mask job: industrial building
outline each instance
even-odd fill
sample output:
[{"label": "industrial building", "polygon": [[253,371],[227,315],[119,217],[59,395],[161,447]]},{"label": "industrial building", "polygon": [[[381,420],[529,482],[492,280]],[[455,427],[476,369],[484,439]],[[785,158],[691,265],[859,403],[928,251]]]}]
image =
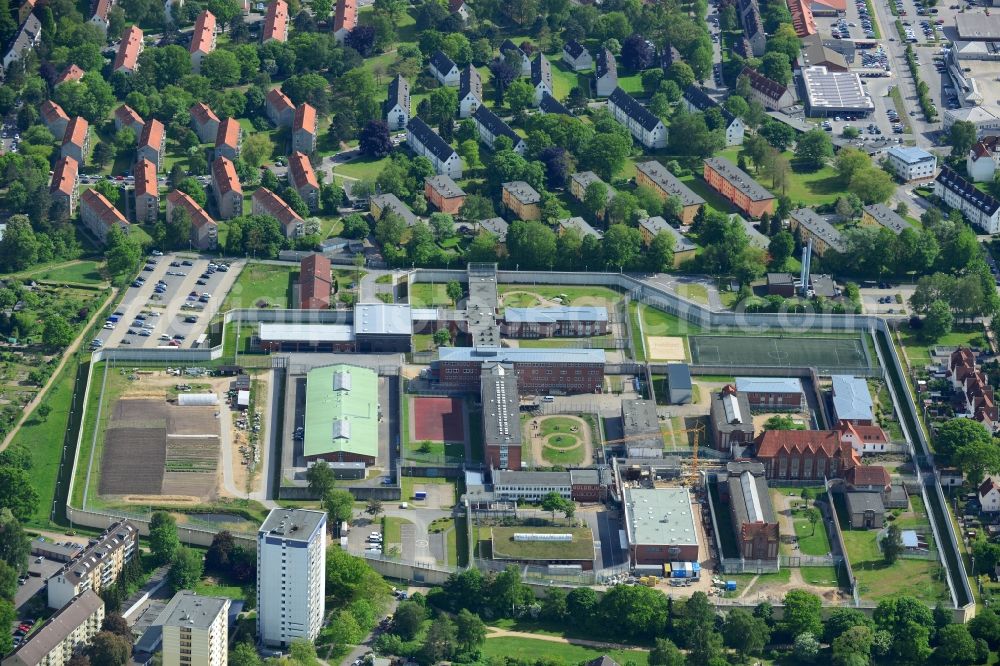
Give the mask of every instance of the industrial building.
[{"label": "industrial building", "polygon": [[323,624],[324,616],[326,581],[326,548],[327,516],[326,512],[297,509],[272,509],[257,533],[257,638],[263,645],[287,648],[296,639],[315,641]]},{"label": "industrial building", "polygon": [[804,395],[801,381],[796,378],[756,377],[736,377],[736,389],[747,396],[751,409],[765,411],[800,411],[804,404]]},{"label": "industrial building", "polygon": [[594,535],[589,527],[577,527],[561,526],[553,527],[531,526],[489,528],[492,558],[526,565],[547,566],[552,573],[565,573],[573,570],[584,571],[593,570],[595,557]]},{"label": "industrial building", "polygon": [[684,363],[673,363],[666,366],[667,378],[668,397],[670,404],[686,404],[692,401],[693,385],[689,366]]},{"label": "industrial building", "polygon": [[653,566],[660,567],[664,564],[677,561],[699,562],[699,545],[689,491],[682,487],[652,489],[638,488],[624,488],[625,529],[629,550],[630,562],[634,567]]},{"label": "industrial building", "polygon": [[306,388],[305,426],[303,454],[307,462],[322,460],[329,462],[360,462],[373,465],[378,455],[378,431],[381,414],[378,398],[378,378],[374,370],[351,365],[339,364],[310,370],[307,375]]},{"label": "industrial building", "polygon": [[728,480],[725,486],[726,496],[722,498],[724,503],[728,501],[732,519],[732,523],[741,557],[746,560],[774,560],[778,559],[779,543],[779,525],[771,502],[763,465],[756,463],[730,463]]},{"label": "industrial building", "polygon": [[409,352],[411,347],[412,329],[411,307],[407,304],[359,303],[354,307],[354,329],[357,351],[363,353],[396,352]]},{"label": "industrial building", "polygon": [[865,117],[874,110],[874,104],[861,82],[860,76],[856,73],[847,71],[831,71],[826,67],[819,64],[801,69],[803,85],[806,95],[806,105],[807,115],[813,117],[824,117],[845,114],[859,114]]},{"label": "industrial building", "polygon": [[355,350],[355,337],[353,324],[292,324],[263,322],[251,340],[251,349],[260,350],[264,352],[351,352]]},{"label": "industrial building", "polygon": [[720,451],[729,452],[735,447],[742,447],[751,444],[755,434],[749,401],[745,394],[737,390],[733,384],[728,384],[717,393],[713,393],[711,397],[710,414],[710,440],[712,447]]},{"label": "industrial building", "polygon": [[595,502],[605,500],[612,482],[611,469],[605,465],[591,468],[573,469],[558,472],[538,471],[493,470],[491,475],[493,480],[493,493],[496,499],[504,501],[521,501],[538,502],[547,494],[554,492],[564,499],[571,499],[578,502]]},{"label": "industrial building", "polygon": [[881,529],[884,523],[886,510],[880,494],[868,492],[846,492],[845,496],[847,511],[851,529]]},{"label": "industrial building", "polygon": [[624,444],[628,458],[658,458],[663,456],[664,442],[654,401],[639,399],[626,399],[621,401],[622,429]]},{"label": "industrial building", "polygon": [[554,350],[532,348],[467,347],[440,347],[438,351],[438,359],[432,363],[432,373],[443,386],[476,390],[480,385],[480,373],[484,363],[493,362],[512,364],[516,373],[520,390],[527,393],[550,392],[582,393],[601,392],[604,384],[605,353],[603,349],[587,349],[569,348]]},{"label": "industrial building", "polygon": [[513,365],[500,363],[486,363],[481,372],[481,392],[484,459],[492,468],[520,470],[522,462],[521,450],[522,442],[517,378]]}]

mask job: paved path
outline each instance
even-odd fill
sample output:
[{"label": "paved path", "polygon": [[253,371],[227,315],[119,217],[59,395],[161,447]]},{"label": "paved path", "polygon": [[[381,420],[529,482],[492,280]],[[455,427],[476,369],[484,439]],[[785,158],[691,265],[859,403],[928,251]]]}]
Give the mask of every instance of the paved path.
[{"label": "paved path", "polygon": [[32,399],[25,405],[19,420],[0,444],[0,451],[7,448],[22,426],[47,394],[64,368],[67,362],[79,348],[83,339],[102,316],[103,312],[118,294],[118,289],[112,289],[110,294],[96,310],[75,339],[62,353],[60,361],[44,385]]},{"label": "paved path", "polygon": [[583,639],[569,638],[565,637],[506,630],[493,627],[487,627],[488,631],[487,638],[494,637],[509,637],[529,639],[588,647],[604,650],[632,650],[647,651],[647,649],[634,646]]}]

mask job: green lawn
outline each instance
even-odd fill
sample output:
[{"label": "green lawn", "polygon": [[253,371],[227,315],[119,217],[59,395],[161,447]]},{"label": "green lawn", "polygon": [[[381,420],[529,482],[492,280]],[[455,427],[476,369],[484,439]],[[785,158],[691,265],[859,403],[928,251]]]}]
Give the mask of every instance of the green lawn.
[{"label": "green lawn", "polygon": [[40,281],[67,282],[85,284],[104,284],[106,280],[102,272],[103,262],[91,261],[79,261],[64,266],[51,268],[36,272],[30,273],[31,277]]},{"label": "green lawn", "polygon": [[[793,523],[799,546],[799,552],[804,555],[815,556],[827,556],[831,550],[829,539],[821,517],[814,526],[809,520],[804,508],[796,508],[792,514]],[[790,549],[785,554],[794,554]]]},{"label": "green lawn", "polygon": [[632,95],[643,95],[645,91],[642,86],[641,74],[634,74],[627,76],[620,76],[618,80],[618,85],[626,92]]},{"label": "green lawn", "polygon": [[929,343],[922,339],[904,323],[900,328],[900,335],[906,355],[911,365],[919,367],[930,363],[931,357],[931,349],[935,346],[972,346],[982,348],[988,347],[983,330],[978,326],[962,326],[959,330],[955,330],[933,343]]},{"label": "green lawn", "polygon": [[499,286],[499,291],[503,305],[513,305],[504,299],[504,294],[513,291],[534,294],[546,299],[553,300],[558,299],[565,305],[586,306],[602,306],[610,308],[622,298],[620,293],[609,288],[597,286],[586,286],[578,287],[562,285],[549,285],[507,284]]},{"label": "green lawn", "polygon": [[429,334],[413,334],[413,347],[415,352],[432,351],[435,349],[435,345],[433,341],[433,335]]},{"label": "green lawn", "polygon": [[629,303],[629,314],[632,331],[632,338],[631,343],[635,360],[642,362],[646,361],[645,341],[639,325],[639,307],[647,307],[633,301]]},{"label": "green lawn", "polygon": [[588,85],[587,74],[578,73],[570,69],[561,59],[557,59],[549,58],[552,64],[553,88],[553,96],[558,100],[562,100],[566,98],[573,87],[580,87],[586,91]]},{"label": "green lawn", "polygon": [[643,333],[648,336],[682,336],[695,335],[701,333],[701,327],[676,316],[647,305],[640,305],[642,315]]},{"label": "green lawn", "polygon": [[679,178],[685,185],[705,200],[708,207],[718,212],[727,214],[740,212],[734,205],[709,186],[700,176],[692,174]]},{"label": "green lawn", "polygon": [[424,308],[429,307],[444,306],[449,307],[453,304],[447,293],[447,283],[416,283],[411,286],[409,294],[409,304],[413,307]]},{"label": "green lawn", "polygon": [[709,304],[709,297],[707,287],[701,284],[681,284],[676,287],[678,295],[688,300],[705,304]]},{"label": "green lawn", "polygon": [[[794,168],[790,170],[785,194],[797,205],[815,206],[833,202],[843,193],[844,189],[838,180],[834,169],[830,165],[813,172],[801,171]],[[753,168],[748,168],[747,172],[765,187],[778,195],[772,186],[772,181],[761,172],[756,172]],[[730,147],[719,154],[729,160],[736,165],[738,161],[739,147]],[[789,160],[793,160],[794,156],[790,150],[783,153]]]},{"label": "green lawn", "polygon": [[540,438],[548,438],[545,445],[540,442],[542,457],[553,465],[577,465],[583,463],[585,451],[580,433],[580,424],[577,420],[563,417],[550,417],[543,420],[539,431]]},{"label": "green lawn", "polygon": [[620,664],[635,664],[635,666],[646,666],[648,662],[648,652],[639,650],[610,650],[606,651],[580,646],[535,639],[528,639],[521,637],[496,637],[487,639],[482,649],[482,658],[487,659],[494,658],[500,660],[509,657],[523,661],[552,660],[566,664],[573,664],[585,662],[607,655]]},{"label": "green lawn", "polygon": [[397,544],[401,543],[401,529],[404,524],[412,524],[412,522],[406,519],[397,517],[383,517],[382,521],[383,525],[383,530],[384,546],[391,544]]},{"label": "green lawn", "polygon": [[832,566],[822,566],[818,567],[802,567],[799,569],[804,581],[809,584],[819,586],[838,587],[840,583],[837,568]]},{"label": "green lawn", "polygon": [[200,595],[221,597],[225,597],[236,600],[245,601],[248,599],[246,587],[234,584],[230,581],[217,579],[210,576],[202,578],[194,587],[193,591]]},{"label": "green lawn", "polygon": [[404,447],[406,459],[414,462],[439,463],[464,459],[464,445],[460,443],[445,443],[438,441],[411,441]]},{"label": "green lawn", "polygon": [[264,306],[269,307],[286,308],[290,306],[292,285],[298,270],[293,266],[247,263],[224,301],[222,308],[223,312],[237,308],[252,308]]},{"label": "green lawn", "polygon": [[335,171],[337,175],[344,176],[356,179],[374,180],[388,163],[390,158],[374,159],[366,156],[362,156],[347,163],[336,166]]}]

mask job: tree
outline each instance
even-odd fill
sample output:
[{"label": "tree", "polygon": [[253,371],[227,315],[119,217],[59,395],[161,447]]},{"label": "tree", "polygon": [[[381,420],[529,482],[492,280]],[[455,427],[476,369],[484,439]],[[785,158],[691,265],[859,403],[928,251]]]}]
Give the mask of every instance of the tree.
[{"label": "tree", "polygon": [[350,521],[353,514],[353,507],[354,499],[350,492],[334,488],[330,488],[324,494],[322,498],[322,504],[324,509],[328,514],[330,519],[334,524],[339,526],[340,523]]},{"label": "tree", "polygon": [[769,78],[784,86],[788,84],[791,80],[792,71],[789,58],[786,54],[778,52],[771,52],[764,55],[761,62],[760,73]]},{"label": "tree", "polygon": [[376,119],[368,121],[361,133],[359,139],[359,147],[364,154],[377,159],[387,156],[392,150],[392,146],[391,139],[388,127],[384,121]]},{"label": "tree", "polygon": [[7,228],[0,243],[0,266],[4,271],[13,272],[22,270],[37,263],[39,243],[35,235],[28,217],[24,215],[12,215],[7,222]]},{"label": "tree", "polygon": [[810,507],[806,509],[806,516],[811,525],[812,535],[815,535],[816,526],[819,521],[821,517],[820,511],[815,507]]},{"label": "tree", "polygon": [[986,472],[995,473],[1000,472],[1000,447],[993,443],[986,443],[979,441],[972,441],[959,447],[952,456],[952,460],[965,474],[970,484],[977,486],[982,482]]},{"label": "tree", "polygon": [[240,159],[246,164],[254,168],[259,168],[271,156],[274,149],[274,143],[270,138],[268,134],[264,132],[257,132],[243,139],[240,154]]},{"label": "tree", "polygon": [[18,617],[12,602],[5,599],[0,598],[0,622],[6,630],[0,633],[0,653],[7,654],[13,649],[13,639],[9,628],[14,624]]},{"label": "tree", "polygon": [[476,653],[485,641],[486,637],[486,625],[479,616],[472,613],[466,609],[462,609],[455,618],[456,638],[461,651],[468,654]]},{"label": "tree", "polygon": [[894,564],[898,558],[902,550],[902,544],[901,531],[897,524],[892,523],[888,528],[881,541],[882,554],[885,561],[888,565]]},{"label": "tree", "polygon": [[952,314],[950,305],[944,301],[939,299],[932,302],[924,319],[923,324],[919,332],[920,336],[929,341],[935,342],[946,335],[951,332],[954,322],[954,318]]},{"label": "tree", "polygon": [[335,486],[335,478],[333,470],[325,460],[321,460],[312,465],[306,472],[306,478],[310,491],[317,496],[322,497]]},{"label": "tree", "polygon": [[650,666],[684,666],[686,662],[684,654],[670,639],[657,638],[653,648],[649,651],[648,662]]},{"label": "tree", "polygon": [[46,317],[42,337],[42,341],[44,346],[50,349],[58,349],[66,347],[71,344],[75,336],[73,329],[63,316],[53,313]]},{"label": "tree", "polygon": [[822,631],[821,609],[822,605],[821,600],[816,595],[800,590],[792,590],[786,594],[784,598],[785,608],[782,626],[783,631],[790,637],[796,637],[804,633],[809,633],[814,636],[819,635]]},{"label": "tree", "polygon": [[973,443],[981,443],[988,446],[992,446],[992,438],[987,430],[982,424],[967,418],[956,418],[945,422],[938,427],[934,439],[934,449],[938,455],[950,457],[961,447]]},{"label": "tree", "polygon": [[448,616],[443,615],[434,620],[427,631],[421,652],[424,660],[429,663],[436,663],[448,659],[454,654],[457,637],[457,631],[454,623]]},{"label": "tree", "polygon": [[606,268],[611,269],[616,268],[620,270],[630,269],[636,266],[642,252],[642,238],[638,229],[622,224],[612,224],[607,231],[604,238],[604,263]]},{"label": "tree", "polygon": [[0,467],[0,509],[8,509],[19,522],[24,522],[30,519],[34,514],[38,505],[39,497],[37,492],[33,486],[31,477],[26,470],[13,467]]},{"label": "tree", "polygon": [[960,666],[976,663],[976,650],[975,641],[966,626],[961,624],[950,624],[941,628],[937,633],[937,641],[938,645],[934,652],[934,658],[939,663]]},{"label": "tree", "polygon": [[223,89],[230,86],[234,86],[240,82],[241,68],[239,60],[233,51],[222,49],[218,49],[207,54],[202,58],[200,71],[202,76],[206,77],[215,89]]},{"label": "tree", "polygon": [[837,172],[842,184],[845,186],[849,184],[854,174],[871,166],[871,159],[866,153],[854,148],[849,147],[845,147],[838,152],[834,161],[834,168]]},{"label": "tree", "polygon": [[822,130],[816,129],[805,133],[799,139],[796,144],[795,156],[796,160],[807,168],[813,170],[817,170],[822,167],[826,160],[833,156],[833,147],[829,135]]},{"label": "tree", "polygon": [[355,50],[364,58],[371,56],[374,50],[376,35],[376,31],[374,27],[370,25],[356,25],[347,35],[345,39],[345,44]]},{"label": "tree", "polygon": [[108,631],[101,631],[92,638],[86,652],[92,666],[123,666],[130,658],[132,647],[131,642],[116,634]]},{"label": "tree", "polygon": [[647,270],[654,272],[664,272],[673,268],[675,259],[675,239],[669,232],[659,232],[653,238],[645,252]]},{"label": "tree", "polygon": [[105,615],[102,625],[101,630],[110,632],[120,636],[132,643],[133,639],[130,626],[125,618],[117,613],[109,613]]},{"label": "tree", "polygon": [[382,501],[373,497],[368,500],[366,504],[365,512],[373,517],[377,517],[383,510]]},{"label": "tree", "polygon": [[457,306],[458,301],[461,299],[464,293],[461,283],[456,280],[452,280],[447,283],[446,292],[453,304]]},{"label": "tree", "polygon": [[671,130],[668,141],[673,152],[680,155],[698,159],[709,157],[725,146],[725,137],[723,131],[709,129],[704,114],[678,111],[671,121]]},{"label": "tree", "polygon": [[507,238],[508,251],[512,261],[527,269],[538,269],[547,270],[551,268],[555,259],[556,245],[556,239],[554,231],[549,227],[537,221],[525,221],[517,220],[510,225]]},{"label": "tree", "polygon": [[638,72],[646,69],[650,67],[655,56],[655,51],[652,43],[643,36],[639,34],[633,34],[626,38],[622,44],[621,53],[621,60],[623,65],[634,72]]},{"label": "tree", "polygon": [[584,194],[583,202],[584,206],[591,214],[595,219],[599,219],[603,216],[607,203],[608,195],[609,191],[607,185],[602,181],[596,180],[587,185]]},{"label": "tree", "polygon": [[438,347],[449,345],[451,341],[451,336],[448,330],[444,328],[436,330],[432,337],[434,344]]},{"label": "tree", "polygon": [[214,536],[211,544],[205,555],[205,569],[209,571],[222,573],[227,572],[231,564],[231,557],[236,544],[232,534],[228,531],[224,530],[219,532]]},{"label": "tree", "polygon": [[13,601],[17,592],[18,584],[19,571],[0,559],[0,598],[9,601]]},{"label": "tree", "polygon": [[392,625],[393,632],[408,641],[413,639],[421,629],[423,623],[427,618],[427,609],[421,604],[412,600],[406,600],[399,604],[393,616]]},{"label": "tree", "polygon": [[[20,572],[26,571],[28,556],[30,552],[30,543],[18,520],[9,508],[0,508],[0,559],[11,567]],[[12,450],[8,447],[7,451]]]},{"label": "tree", "polygon": [[857,171],[852,176],[849,186],[849,191],[857,196],[866,204],[881,203],[886,201],[895,190],[896,185],[888,173],[876,167],[871,167]]},{"label": "tree", "polygon": [[526,80],[518,79],[511,83],[504,92],[504,100],[512,113],[517,114],[523,111],[533,105],[535,92],[533,87]]},{"label": "tree", "polygon": [[187,547],[181,546],[176,552],[174,559],[168,574],[168,580],[175,592],[193,588],[201,578],[204,570],[203,556],[197,551]]},{"label": "tree", "polygon": [[616,134],[597,134],[580,149],[579,156],[582,165],[592,170],[605,180],[611,180],[614,174],[621,169],[632,149],[632,139]]},{"label": "tree", "polygon": [[867,666],[870,661],[874,633],[871,627],[866,624],[859,624],[847,628],[843,633],[836,636],[832,641],[832,661],[835,666]]},{"label": "tree", "polygon": [[542,601],[542,607],[541,612],[543,617],[553,622],[560,622],[565,620],[567,616],[567,604],[566,600],[567,596],[566,592],[559,588],[555,587],[551,587],[546,590],[546,594]]},{"label": "tree", "polygon": [[967,625],[970,633],[974,639],[981,639],[986,641],[991,648],[1000,645],[1000,616],[993,609],[985,609],[981,611],[977,611],[976,617],[969,621]]},{"label": "tree", "polygon": [[115,226],[109,232],[106,240],[107,244],[105,252],[106,264],[106,271],[120,281],[134,274],[138,268],[142,255],[142,248],[137,239],[122,232],[119,227]]},{"label": "tree", "polygon": [[952,147],[952,155],[957,157],[964,158],[968,153],[977,139],[977,129],[974,123],[967,121],[956,121],[950,126],[948,137],[948,142]]},{"label": "tree", "polygon": [[550,512],[554,520],[555,513],[564,510],[566,502],[558,492],[550,492],[543,497],[540,504],[542,509]]},{"label": "tree", "polygon": [[263,662],[252,643],[241,641],[229,652],[228,661],[231,666],[263,666]]},{"label": "tree", "polygon": [[742,661],[751,655],[760,655],[770,639],[771,631],[765,621],[752,615],[749,611],[742,609],[734,609],[726,617],[723,633],[727,645],[736,650]]},{"label": "tree", "polygon": [[793,235],[787,231],[782,231],[772,237],[769,243],[768,249],[771,256],[772,265],[778,268],[783,267],[794,250],[795,243]]},{"label": "tree", "polygon": [[180,547],[175,518],[167,512],[159,511],[153,513],[150,520],[149,536],[148,543],[154,559],[158,564],[167,564],[173,561],[176,553]]},{"label": "tree", "polygon": [[798,660],[802,662],[809,663],[813,662],[818,656],[820,648],[820,644],[813,633],[809,632],[804,632],[795,636],[793,644],[793,653]]}]

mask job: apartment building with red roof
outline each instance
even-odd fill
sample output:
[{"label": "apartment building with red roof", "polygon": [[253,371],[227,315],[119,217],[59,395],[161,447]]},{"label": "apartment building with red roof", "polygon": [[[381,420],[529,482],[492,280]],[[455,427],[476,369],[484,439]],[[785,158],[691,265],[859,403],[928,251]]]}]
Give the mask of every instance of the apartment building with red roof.
[{"label": "apartment building with red roof", "polygon": [[332,287],[331,261],[326,257],[320,254],[311,254],[301,260],[300,266],[299,289],[299,309],[329,309]]},{"label": "apartment building with red roof", "polygon": [[60,105],[51,100],[46,100],[41,104],[40,111],[42,120],[44,124],[52,133],[54,137],[60,137],[64,136],[70,120],[68,116]]},{"label": "apartment building with red roof", "polygon": [[137,139],[141,135],[145,122],[144,120],[136,111],[126,104],[123,104],[116,109],[114,116],[116,132],[126,127],[132,129],[136,134]]},{"label": "apartment building with red roof", "polygon": [[333,28],[336,44],[343,44],[348,34],[353,28],[357,26],[357,0],[338,0],[335,11],[334,28]]},{"label": "apartment building with red roof", "polygon": [[203,10],[196,20],[192,35],[192,39],[189,49],[193,73],[200,74],[201,61],[204,56],[215,50],[216,46],[216,17],[209,10]]},{"label": "apartment building with red roof", "polygon": [[292,126],[292,150],[308,154],[312,153],[316,150],[317,134],[316,109],[308,103],[302,103],[296,108]]},{"label": "apartment building with red roof", "polygon": [[187,214],[192,226],[190,240],[193,248],[200,250],[216,250],[218,243],[218,226],[215,220],[192,198],[186,193],[180,190],[174,190],[167,194],[166,203],[166,215],[168,223],[173,223],[175,211],[179,209],[184,210]]},{"label": "apartment building with red roof", "polygon": [[286,42],[288,38],[288,6],[285,0],[272,0],[267,9],[264,22],[264,27],[262,33],[262,43],[274,40]]},{"label": "apartment building with red roof", "polygon": [[242,188],[232,161],[224,157],[219,157],[214,160],[212,165],[213,191],[218,217],[222,219],[228,219],[243,214],[243,195]]},{"label": "apartment building with red roof", "polygon": [[767,430],[755,439],[756,458],[765,465],[766,476],[770,479],[798,479],[821,480],[825,478],[839,478],[860,464],[860,459],[849,441],[842,439],[838,430]]},{"label": "apartment building with red roof", "polygon": [[304,220],[280,197],[266,187],[260,187],[253,194],[251,199],[253,215],[269,215],[275,218],[281,226],[285,236],[289,238],[301,237],[304,233]]},{"label": "apartment building with red roof", "polygon": [[165,128],[162,122],[156,119],[152,119],[145,124],[141,133],[140,132],[137,153],[137,160],[146,159],[153,163],[157,171],[160,171],[163,165],[163,161],[166,141],[165,136]]},{"label": "apartment building with red roof", "polygon": [[193,128],[202,143],[213,141],[217,138],[220,123],[219,119],[212,109],[202,102],[198,102],[190,108]]},{"label": "apartment building with red roof", "polygon": [[138,66],[138,59],[144,47],[143,38],[143,31],[135,25],[133,25],[126,29],[120,42],[113,66],[113,72],[134,72]]},{"label": "apartment building with red roof", "polygon": [[124,215],[101,194],[93,189],[85,189],[80,198],[81,221],[90,232],[101,244],[105,243],[111,228],[117,226],[125,233],[129,232],[130,226]]},{"label": "apartment building with red roof", "polygon": [[114,5],[114,0],[98,0],[95,8],[95,12],[89,20],[90,23],[98,27],[102,32],[106,34],[109,26],[109,14],[111,9]]},{"label": "apartment building with red roof", "polygon": [[153,223],[157,221],[159,213],[159,188],[157,180],[157,171],[153,163],[146,159],[139,159],[133,168],[134,182],[134,217],[137,222]]},{"label": "apartment building with red roof", "polygon": [[219,124],[216,136],[215,149],[215,157],[225,157],[234,161],[239,158],[242,142],[242,129],[238,121],[233,118],[227,118]]},{"label": "apartment building with red roof", "polygon": [[61,148],[61,156],[74,158],[80,165],[84,165],[89,154],[90,149],[89,130],[89,123],[83,117],[77,116],[72,119],[67,125],[63,138]]},{"label": "apartment building with red roof", "polygon": [[293,122],[295,114],[295,107],[287,96],[282,92],[280,88],[273,88],[267,94],[265,98],[265,107],[266,113],[271,122],[278,127],[290,127]]},{"label": "apartment building with red roof", "polygon": [[288,168],[288,178],[290,186],[297,191],[309,207],[310,211],[315,211],[319,204],[319,184],[308,156],[300,152],[293,152],[289,159]]},{"label": "apartment building with red roof", "polygon": [[53,174],[50,185],[50,198],[62,214],[56,217],[70,218],[74,216],[78,205],[79,175],[79,162],[71,157],[60,157],[57,161],[53,170]]},{"label": "apartment building with red roof", "polygon": [[67,82],[76,82],[81,80],[85,74],[84,70],[74,63],[72,63],[67,67],[66,67],[53,84],[54,87]]}]

